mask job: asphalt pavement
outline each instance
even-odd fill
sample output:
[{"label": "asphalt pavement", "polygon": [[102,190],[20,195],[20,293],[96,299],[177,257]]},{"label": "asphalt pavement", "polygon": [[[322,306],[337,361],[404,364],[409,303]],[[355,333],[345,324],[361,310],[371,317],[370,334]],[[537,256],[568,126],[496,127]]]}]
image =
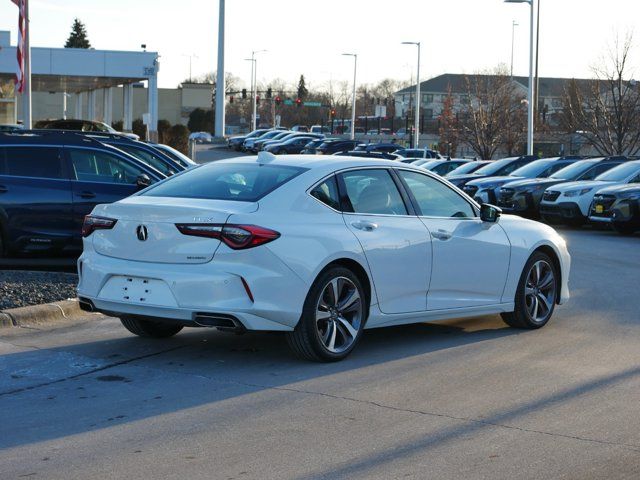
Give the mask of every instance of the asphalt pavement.
[{"label": "asphalt pavement", "polygon": [[571,303],[558,308],[551,322],[539,331],[519,331],[506,327],[497,316],[366,331],[358,348],[345,361],[333,364],[308,363],[291,357],[282,334],[233,335],[205,329],[185,330],[172,339],[151,340],[132,337],[115,319],[92,315],[78,323],[35,329],[7,329],[0,334],[0,478],[5,479],[342,479],[545,479],[638,478],[640,474],[640,350],[637,343],[640,336],[640,236],[624,238],[610,232],[564,229],[573,260]]}]

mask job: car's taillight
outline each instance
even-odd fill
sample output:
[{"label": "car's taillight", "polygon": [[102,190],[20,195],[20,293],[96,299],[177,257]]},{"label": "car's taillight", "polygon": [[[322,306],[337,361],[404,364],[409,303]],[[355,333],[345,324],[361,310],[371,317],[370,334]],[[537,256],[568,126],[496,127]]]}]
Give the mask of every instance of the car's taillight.
[{"label": "car's taillight", "polygon": [[185,235],[195,236],[219,239],[232,249],[245,249],[259,246],[279,238],[280,234],[275,231],[254,225],[212,224],[176,224],[176,226],[181,233]]},{"label": "car's taillight", "polygon": [[87,237],[96,230],[103,229],[112,229],[118,220],[114,219],[103,217],[88,215],[85,216],[82,228],[82,236]]}]

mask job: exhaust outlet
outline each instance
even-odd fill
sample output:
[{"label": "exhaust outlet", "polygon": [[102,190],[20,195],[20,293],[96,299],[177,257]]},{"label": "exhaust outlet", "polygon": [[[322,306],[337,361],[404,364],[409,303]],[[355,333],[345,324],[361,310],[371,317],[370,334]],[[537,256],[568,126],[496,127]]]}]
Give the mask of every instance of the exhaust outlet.
[{"label": "exhaust outlet", "polygon": [[243,324],[234,316],[225,314],[207,313],[196,313],[193,321],[198,325],[204,327],[212,327],[221,330],[234,332],[238,333],[246,330]]}]

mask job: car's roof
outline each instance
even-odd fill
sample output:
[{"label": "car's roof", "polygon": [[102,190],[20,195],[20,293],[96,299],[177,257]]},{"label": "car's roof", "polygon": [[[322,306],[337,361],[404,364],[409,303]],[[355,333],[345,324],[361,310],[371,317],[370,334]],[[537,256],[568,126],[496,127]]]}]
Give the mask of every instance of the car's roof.
[{"label": "car's roof", "polygon": [[[251,162],[255,163],[299,167],[309,169],[324,168],[334,166],[337,168],[366,167],[372,166],[391,167],[406,167],[408,165],[397,161],[366,157],[355,157],[343,155],[306,155],[302,154],[286,155],[265,155],[261,153],[257,158],[254,156],[238,157],[214,162],[216,164],[223,163]],[[270,158],[267,160],[262,160],[265,158]]]}]

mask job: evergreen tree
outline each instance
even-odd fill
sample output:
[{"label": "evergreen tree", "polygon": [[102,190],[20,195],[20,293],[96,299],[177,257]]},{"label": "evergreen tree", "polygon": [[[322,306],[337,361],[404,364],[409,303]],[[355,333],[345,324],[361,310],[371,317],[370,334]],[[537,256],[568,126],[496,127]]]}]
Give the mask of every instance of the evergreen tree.
[{"label": "evergreen tree", "polygon": [[83,23],[77,18],[75,18],[73,23],[72,30],[65,44],[65,48],[82,48],[87,49],[91,47],[90,43],[88,39],[86,29]]},{"label": "evergreen tree", "polygon": [[307,95],[308,95],[308,91],[306,87],[305,82],[304,75],[301,75],[300,78],[298,85],[297,94],[297,98],[304,100]]}]

